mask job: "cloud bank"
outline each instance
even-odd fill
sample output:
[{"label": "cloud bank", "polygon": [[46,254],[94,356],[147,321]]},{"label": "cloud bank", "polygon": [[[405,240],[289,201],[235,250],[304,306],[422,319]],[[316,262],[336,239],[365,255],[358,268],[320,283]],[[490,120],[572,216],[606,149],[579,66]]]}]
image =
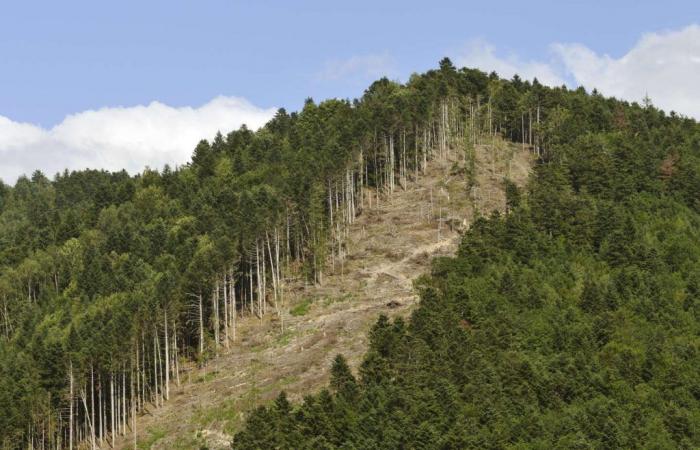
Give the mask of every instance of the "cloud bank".
[{"label": "cloud bank", "polygon": [[475,67],[488,72],[495,70],[499,75],[510,78],[516,73],[527,80],[537,77],[539,81],[549,85],[583,86],[589,90],[595,88],[603,94],[631,101],[641,101],[647,93],[655,105],[667,111],[673,110],[684,115],[700,119],[700,25],[691,25],[679,30],[645,34],[627,53],[618,58],[599,54],[582,44],[572,43],[554,43],[549,47],[551,58],[546,61],[523,61],[515,55],[498,56],[494,47],[482,40],[470,41],[467,46],[454,56],[455,63],[461,66]]},{"label": "cloud bank", "polygon": [[16,122],[0,115],[0,178],[7,183],[14,183],[21,174],[29,175],[37,168],[50,177],[64,169],[75,170],[87,168],[96,168],[116,171],[124,169],[131,173],[141,172],[145,167],[160,168],[166,164],[175,165],[187,163],[195,146],[200,139],[213,137],[218,130],[225,134],[243,124],[255,129],[265,124],[275,114],[275,108],[266,109],[258,108],[242,98],[218,97],[199,107],[172,107],[159,102],[152,102],[146,106],[114,107],[91,110],[67,116],[61,123],[49,130],[32,124]]},{"label": "cloud bank", "polygon": [[650,33],[643,36],[632,49],[620,58],[616,59],[606,55],[599,55],[581,44],[554,44],[552,48],[576,83],[589,88],[596,88],[603,93],[632,101],[640,101],[647,93],[656,105],[668,111],[673,110],[682,114],[700,119],[700,26],[692,25],[680,30],[660,33]]}]

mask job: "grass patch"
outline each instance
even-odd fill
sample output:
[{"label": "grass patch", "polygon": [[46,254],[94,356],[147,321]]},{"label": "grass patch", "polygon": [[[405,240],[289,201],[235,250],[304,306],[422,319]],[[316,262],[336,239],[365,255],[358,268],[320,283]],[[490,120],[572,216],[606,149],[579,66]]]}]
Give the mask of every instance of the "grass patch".
[{"label": "grass patch", "polygon": [[199,377],[195,380],[195,383],[200,383],[207,382],[211,381],[215,379],[219,372],[215,370],[215,371],[208,372],[205,374]]},{"label": "grass patch", "polygon": [[182,438],[178,439],[178,441],[172,445],[171,450],[188,450],[195,449],[204,450],[208,449],[204,440],[201,435],[201,431],[198,431],[194,437]]},{"label": "grass patch", "polygon": [[224,431],[228,433],[232,433],[236,431],[241,427],[243,416],[242,412],[250,401],[245,395],[245,397],[228,399],[219,404],[214,407],[204,408],[198,408],[195,412],[193,419],[194,423],[202,427],[208,427],[213,423],[222,423]]},{"label": "grass patch", "polygon": [[[354,299],[354,295],[350,292],[347,292],[341,295],[332,297],[328,297],[324,299],[324,306],[328,306],[337,303],[345,302]],[[363,281],[363,287],[367,285],[366,281]]]},{"label": "grass patch", "polygon": [[277,347],[283,347],[289,344],[290,343],[292,338],[296,336],[299,333],[295,331],[291,331],[287,329],[281,333],[276,337],[276,341],[275,343]]},{"label": "grass patch", "polygon": [[312,303],[311,299],[306,298],[291,308],[290,313],[294,317],[303,316],[307,314],[310,308]]},{"label": "grass patch", "polygon": [[291,375],[283,378],[263,387],[254,384],[243,392],[241,396],[227,399],[215,406],[205,407],[196,407],[192,421],[200,427],[207,428],[216,423],[223,425],[223,431],[228,434],[233,435],[243,427],[247,414],[261,404],[261,399],[264,395],[274,391],[281,390],[299,380],[298,375]]},{"label": "grass patch", "polygon": [[155,443],[161,439],[166,436],[166,431],[161,428],[148,428],[148,434],[147,438],[143,441],[138,443],[137,445],[139,449],[147,450],[151,448]]}]

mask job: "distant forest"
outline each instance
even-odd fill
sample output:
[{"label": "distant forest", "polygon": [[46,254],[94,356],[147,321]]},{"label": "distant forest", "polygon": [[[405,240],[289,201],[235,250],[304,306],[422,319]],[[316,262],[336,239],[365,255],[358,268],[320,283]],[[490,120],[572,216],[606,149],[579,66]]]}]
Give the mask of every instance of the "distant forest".
[{"label": "distant forest", "polygon": [[461,151],[468,179],[474,146],[496,135],[528,148],[539,157],[530,184],[523,192],[506,179],[507,213],[478,219],[464,236],[457,257],[434,260],[432,275],[418,281],[422,302],[409,321],[380,319],[371,332],[371,345],[358,374],[352,374],[341,355],[333,365],[330,389],[292,406],[284,396],[251,414],[245,429],[234,438],[233,448],[619,448],[624,447],[697,448],[700,444],[700,127],[695,121],[656,109],[649,101],[629,103],[591,93],[463,69],[444,59],[438,69],[414,75],[404,84],[382,79],[373,83],[359,100],[307,101],[300,112],[281,111],[258,132],[243,128],[198,144],[188,165],[135,174],[88,170],[58,174],[51,179],[38,171],[11,186],[0,184],[0,443],[3,448],[67,448],[111,442],[126,432],[146,403],[160,404],[168,399],[170,383],[179,383],[180,365],[185,360],[203,362],[223,347],[236,345],[236,324],[241,316],[281,315],[286,310],[285,280],[294,275],[321,284],[326,266],[343,258],[345,229],[364,208],[403,187],[431,161]]}]

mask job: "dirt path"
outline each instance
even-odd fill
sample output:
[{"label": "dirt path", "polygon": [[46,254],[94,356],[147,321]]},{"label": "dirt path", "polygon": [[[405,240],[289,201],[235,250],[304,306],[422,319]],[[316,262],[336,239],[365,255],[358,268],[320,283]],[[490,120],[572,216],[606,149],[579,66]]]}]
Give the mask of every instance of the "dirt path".
[{"label": "dirt path", "polygon": [[[333,272],[325,275],[322,286],[305,285],[298,281],[289,283],[286,294],[291,310],[283,315],[284,331],[279,318],[268,317],[262,324],[255,318],[241,319],[238,330],[237,341],[202,369],[191,368],[183,374],[181,387],[171,387],[171,400],[159,409],[149,405],[148,412],[137,419],[138,448],[170,449],[177,448],[197,448],[205,444],[210,448],[228,448],[232,434],[242,425],[247,411],[274,398],[283,389],[294,401],[327,385],[331,360],[341,352],[353,368],[357,367],[367,347],[367,332],[380,313],[406,316],[418,301],[411,281],[429,269],[430,260],[435,256],[453,254],[459,241],[459,230],[472,221],[475,207],[481,211],[502,210],[505,202],[502,181],[507,171],[516,183],[524,184],[531,165],[530,155],[517,147],[501,143],[496,151],[485,145],[477,149],[477,180],[479,189],[468,195],[464,175],[452,174],[454,161],[432,162],[427,173],[408,183],[405,190],[400,188],[389,198],[367,205],[350,230],[347,245],[348,255],[342,264],[336,262]],[[133,448],[133,436],[126,436],[118,443],[117,448]]]}]

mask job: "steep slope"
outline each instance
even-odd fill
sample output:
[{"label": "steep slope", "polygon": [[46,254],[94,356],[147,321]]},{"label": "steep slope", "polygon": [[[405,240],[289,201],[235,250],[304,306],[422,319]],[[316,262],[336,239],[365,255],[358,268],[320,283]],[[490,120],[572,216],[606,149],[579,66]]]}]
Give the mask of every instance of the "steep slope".
[{"label": "steep slope", "polygon": [[[264,323],[253,317],[241,320],[236,343],[201,369],[190,367],[183,376],[182,385],[171,390],[171,400],[157,410],[150,405],[147,412],[136,421],[138,447],[143,448],[191,448],[205,443],[210,449],[227,447],[233,432],[239,428],[247,412],[257,405],[270,400],[283,390],[293,399],[313,392],[328,382],[328,369],[334,356],[340,352],[355,366],[367,347],[367,331],[380,313],[405,315],[414,305],[417,299],[411,282],[427,269],[432,256],[453,254],[458,242],[459,231],[470,224],[476,212],[486,213],[505,208],[503,182],[505,175],[519,185],[525,184],[532,161],[532,155],[521,147],[498,140],[491,145],[478,145],[475,154],[475,188],[468,192],[463,160],[437,160],[430,163],[426,173],[408,182],[405,190],[399,187],[392,195],[367,205],[350,229],[346,244],[347,256],[343,262],[336,261],[321,285],[305,285],[301,280],[287,280],[286,294],[288,306],[282,320],[266,318]],[[127,435],[119,443],[118,448],[133,448],[133,435]]]}]

